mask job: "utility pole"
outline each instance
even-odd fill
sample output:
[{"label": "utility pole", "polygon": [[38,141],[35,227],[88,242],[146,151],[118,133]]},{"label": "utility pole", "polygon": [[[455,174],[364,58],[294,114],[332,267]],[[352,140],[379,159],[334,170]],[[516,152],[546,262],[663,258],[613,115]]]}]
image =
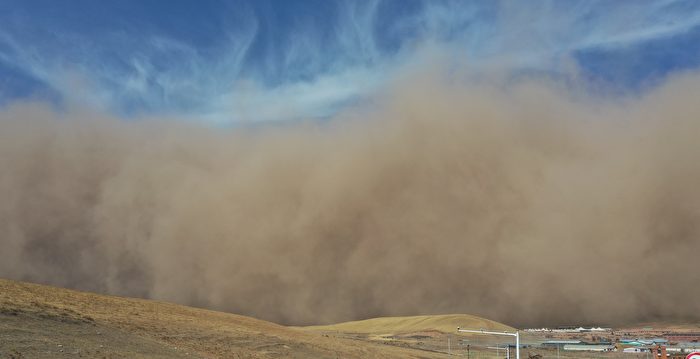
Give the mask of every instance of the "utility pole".
[{"label": "utility pole", "polygon": [[516,359],[520,359],[520,341],[519,332],[516,330],[514,333],[510,332],[498,332],[481,330],[467,329],[462,329],[458,327],[457,330],[459,332],[473,333],[480,334],[491,335],[495,335],[514,336],[516,343]]}]

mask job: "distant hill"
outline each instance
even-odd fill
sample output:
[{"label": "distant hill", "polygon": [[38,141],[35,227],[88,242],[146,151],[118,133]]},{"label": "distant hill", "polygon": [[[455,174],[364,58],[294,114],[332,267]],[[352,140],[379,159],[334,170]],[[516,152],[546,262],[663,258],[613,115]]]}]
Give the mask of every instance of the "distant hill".
[{"label": "distant hill", "polygon": [[[214,358],[449,358],[445,354],[434,352],[341,338],[312,331],[290,328],[253,318],[155,301],[100,295],[28,283],[0,279],[0,357],[7,358]],[[447,329],[465,323],[457,316],[452,319],[436,319],[431,327]],[[397,319],[379,318],[377,323],[385,323],[388,329],[391,319],[399,328]],[[422,325],[416,321],[403,323],[406,328],[416,328]],[[493,322],[480,319],[485,325]],[[365,331],[373,327],[365,324]],[[430,323],[429,316],[424,323]]]},{"label": "distant hill", "polygon": [[373,334],[380,333],[402,333],[428,331],[437,331],[447,333],[451,333],[456,332],[457,327],[502,331],[513,331],[515,329],[504,324],[475,316],[464,314],[451,314],[447,315],[433,315],[417,316],[395,317],[383,317],[364,320],[347,322],[329,325],[303,327],[307,330],[326,331],[335,331]]}]

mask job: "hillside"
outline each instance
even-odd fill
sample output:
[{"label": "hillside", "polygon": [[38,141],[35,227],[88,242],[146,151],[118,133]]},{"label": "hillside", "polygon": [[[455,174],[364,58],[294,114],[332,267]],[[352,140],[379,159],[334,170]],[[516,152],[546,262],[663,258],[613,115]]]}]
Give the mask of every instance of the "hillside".
[{"label": "hillside", "polygon": [[346,339],[325,334],[291,328],[243,316],[194,308],[162,302],[93,294],[46,286],[0,279],[0,357],[21,358],[91,357],[108,358],[209,358],[217,357],[250,358],[443,358],[448,356],[437,352],[386,345],[366,341]]},{"label": "hillside", "polygon": [[364,333],[368,334],[381,333],[404,333],[430,331],[437,331],[445,333],[452,333],[456,332],[457,327],[504,331],[510,331],[514,330],[512,327],[493,321],[475,316],[463,314],[451,314],[448,315],[412,316],[400,317],[383,317],[364,320],[347,322],[329,325],[304,327],[303,329],[319,331],[335,331],[353,333]]}]

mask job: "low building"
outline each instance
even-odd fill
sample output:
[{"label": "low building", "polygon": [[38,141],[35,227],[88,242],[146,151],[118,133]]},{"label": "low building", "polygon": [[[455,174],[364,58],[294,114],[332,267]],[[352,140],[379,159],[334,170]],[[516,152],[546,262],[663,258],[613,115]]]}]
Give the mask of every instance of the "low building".
[{"label": "low building", "polygon": [[566,345],[577,345],[584,344],[582,341],[578,340],[549,340],[542,343],[541,342],[541,347],[546,348],[558,348],[556,347],[562,348]]},{"label": "low building", "polygon": [[566,351],[586,351],[601,352],[605,352],[614,351],[615,347],[611,345],[605,344],[567,344],[562,348]]},{"label": "low building", "polygon": [[669,352],[682,352],[686,353],[695,352],[700,352],[700,343],[686,342],[679,342],[677,343],[666,347]]},{"label": "low building", "polygon": [[620,339],[619,342],[620,344],[628,346],[641,346],[660,345],[664,345],[668,344],[668,340],[661,338],[654,338],[650,339],[640,338],[635,339]]}]

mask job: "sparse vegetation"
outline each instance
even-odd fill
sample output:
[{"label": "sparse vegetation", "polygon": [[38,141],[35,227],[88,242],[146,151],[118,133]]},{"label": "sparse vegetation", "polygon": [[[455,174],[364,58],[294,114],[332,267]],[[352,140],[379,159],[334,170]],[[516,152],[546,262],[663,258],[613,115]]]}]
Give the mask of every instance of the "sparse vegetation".
[{"label": "sparse vegetation", "polygon": [[374,357],[389,358],[443,358],[448,356],[441,353],[384,345],[370,341],[360,341],[291,328],[248,317],[154,301],[99,295],[52,287],[0,279],[0,358],[213,358],[217,357],[238,358],[364,358]]}]

